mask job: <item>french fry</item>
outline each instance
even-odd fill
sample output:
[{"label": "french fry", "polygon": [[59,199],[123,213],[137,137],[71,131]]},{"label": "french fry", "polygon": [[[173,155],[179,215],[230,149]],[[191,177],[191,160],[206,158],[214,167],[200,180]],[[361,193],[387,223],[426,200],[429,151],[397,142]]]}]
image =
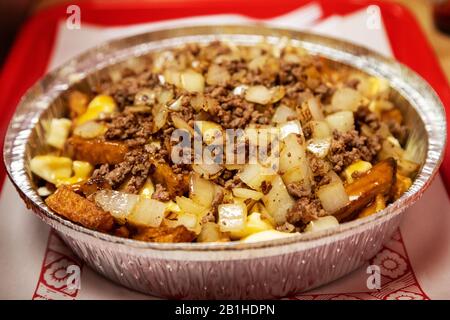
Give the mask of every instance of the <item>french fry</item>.
[{"label": "french fry", "polygon": [[365,208],[359,213],[357,218],[363,218],[374,214],[382,210],[386,207],[386,204],[384,196],[380,194],[378,194],[375,198],[375,199],[370,205]]},{"label": "french fry", "polygon": [[55,190],[57,191],[44,200],[50,208],[60,215],[72,221],[80,224],[90,229],[106,232],[110,231],[113,227],[114,221],[113,217],[90,201],[74,192],[69,186],[63,186]]},{"label": "french fry", "polygon": [[72,137],[67,140],[67,150],[69,154],[73,155],[74,158],[78,160],[86,161],[94,165],[107,163],[110,164],[117,164],[123,161],[124,157],[128,150],[128,148],[124,143],[116,142],[104,141],[100,139],[85,139],[75,136]]},{"label": "french fry", "polygon": [[412,182],[411,178],[405,176],[399,173],[397,173],[396,177],[396,181],[395,185],[393,189],[393,200],[399,199],[401,195],[409,189],[412,184]]},{"label": "french fry", "polygon": [[397,166],[396,161],[391,157],[380,162],[359,178],[354,180],[354,182],[346,185],[345,190],[348,195],[350,200],[348,204],[333,214],[337,218],[339,222],[343,222],[348,221],[354,218],[358,211],[368,205],[378,194],[385,195],[389,193],[395,184]]},{"label": "french fry", "polygon": [[403,118],[402,114],[400,110],[395,108],[387,111],[383,111],[381,114],[381,120],[385,122],[387,122],[391,120],[394,121],[400,125],[403,123]]},{"label": "french fry", "polygon": [[185,175],[181,176],[174,173],[169,165],[165,163],[158,163],[154,162],[155,170],[152,176],[152,181],[156,184],[161,184],[165,187],[170,194],[172,198],[177,195],[182,195],[189,190],[189,175]]},{"label": "french fry", "polygon": [[73,91],[71,91],[68,96],[68,103],[70,114],[71,119],[74,119],[86,112],[89,101],[89,99],[88,95],[77,90]]},{"label": "french fry", "polygon": [[156,227],[152,227],[140,229],[137,234],[133,237],[134,239],[149,242],[169,242],[173,243],[178,242],[192,242],[196,236],[194,232],[190,231],[184,226],[181,225],[174,228],[164,226]]}]

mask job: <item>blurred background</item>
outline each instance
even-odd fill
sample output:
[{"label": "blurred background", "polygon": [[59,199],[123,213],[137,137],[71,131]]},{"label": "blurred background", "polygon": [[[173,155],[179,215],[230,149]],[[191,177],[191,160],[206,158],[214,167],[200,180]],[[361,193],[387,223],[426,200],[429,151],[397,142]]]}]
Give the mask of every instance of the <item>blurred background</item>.
[{"label": "blurred background", "polygon": [[[413,12],[425,33],[436,53],[448,79],[450,79],[450,0],[384,0],[402,4],[408,8]],[[18,31],[21,25],[27,18],[48,7],[57,4],[65,3],[70,4],[74,2],[81,3],[82,1],[52,0],[0,0],[0,70]],[[119,0],[95,0],[98,1],[121,1]],[[153,1],[151,0],[141,0],[144,1]]]}]

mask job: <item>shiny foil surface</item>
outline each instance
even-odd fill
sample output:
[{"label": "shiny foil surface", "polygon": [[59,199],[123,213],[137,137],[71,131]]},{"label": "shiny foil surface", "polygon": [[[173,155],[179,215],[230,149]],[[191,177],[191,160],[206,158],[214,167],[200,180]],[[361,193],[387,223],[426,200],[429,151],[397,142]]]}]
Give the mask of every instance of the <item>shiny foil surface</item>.
[{"label": "shiny foil surface", "polygon": [[[308,33],[249,25],[245,26],[206,26],[150,32],[110,42],[90,50],[51,72],[29,90],[22,99],[11,122],[5,139],[4,158],[8,174],[24,202],[39,217],[57,231],[70,248],[93,269],[108,278],[129,288],[155,296],[182,299],[260,299],[284,297],[328,283],[351,272],[375,255],[398,227],[405,209],[417,201],[431,182],[442,160],[446,137],[445,113],[441,102],[433,90],[423,79],[403,65],[361,47],[344,42]],[[47,152],[42,121],[65,114],[64,94],[70,87],[96,84],[101,73],[119,62],[154,51],[181,45],[190,42],[206,43],[217,40],[226,41],[242,45],[251,45],[264,40],[277,46],[285,42],[289,38],[292,45],[305,48],[312,54],[319,55],[334,61],[352,66],[369,74],[387,79],[395,91],[392,98],[404,114],[405,122],[411,132],[406,149],[408,156],[422,165],[411,187],[403,196],[380,213],[343,224],[333,229],[256,243],[149,243],[117,237],[87,229],[62,218],[50,210],[38,194],[29,167],[29,161],[33,156]]]}]

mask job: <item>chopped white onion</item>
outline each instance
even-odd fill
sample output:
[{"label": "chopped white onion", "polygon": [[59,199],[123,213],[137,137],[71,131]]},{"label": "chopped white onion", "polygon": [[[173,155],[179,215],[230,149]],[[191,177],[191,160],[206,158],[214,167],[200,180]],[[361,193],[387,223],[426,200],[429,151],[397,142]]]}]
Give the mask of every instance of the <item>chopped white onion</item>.
[{"label": "chopped white onion", "polygon": [[334,93],[331,102],[331,106],[332,104],[334,110],[346,110],[354,112],[358,109],[363,99],[362,95],[357,91],[351,88],[345,87],[339,89]]},{"label": "chopped white onion", "polygon": [[189,132],[193,135],[194,133],[194,129],[184,120],[178,115],[174,113],[171,114],[171,119],[175,128],[183,130],[187,130]]},{"label": "chopped white onion", "polygon": [[279,139],[282,140],[284,139],[290,134],[300,135],[303,136],[303,133],[300,121],[296,120],[292,120],[286,122],[279,125],[279,131],[280,129],[279,135]]},{"label": "chopped white onion", "polygon": [[226,68],[215,64],[214,64],[209,67],[206,77],[206,83],[209,85],[217,85],[224,86],[229,81],[231,77],[229,73]]},{"label": "chopped white onion", "polygon": [[139,200],[139,195],[129,194],[123,192],[112,190],[101,190],[96,193],[94,198],[97,205],[117,219],[124,221],[131,213]]},{"label": "chopped white onion", "polygon": [[342,208],[349,202],[349,198],[342,183],[339,178],[339,181],[334,181],[327,185],[321,186],[317,192],[318,197],[321,202],[323,208],[329,213],[333,213]]},{"label": "chopped white onion", "polygon": [[206,208],[210,208],[216,192],[216,188],[215,184],[205,179],[201,178],[199,174],[191,174],[189,187],[190,193],[189,195],[192,200]]},{"label": "chopped white onion", "polygon": [[235,203],[231,204],[222,204],[218,206],[218,222],[221,232],[228,232],[232,231],[236,232],[240,231],[244,229],[247,216],[247,208],[244,204],[240,203]]},{"label": "chopped white onion", "polygon": [[154,119],[154,123],[153,132],[156,132],[163,128],[167,121],[168,117],[168,108],[163,105],[156,105],[152,110],[153,117]]},{"label": "chopped white onion", "polygon": [[181,87],[190,92],[203,92],[205,84],[205,80],[202,74],[198,73],[194,71],[188,71],[181,73]]},{"label": "chopped white onion", "polygon": [[313,120],[320,121],[324,119],[324,116],[320,105],[320,101],[315,97],[311,97],[313,98],[308,99],[306,103],[309,110],[311,114]]},{"label": "chopped white onion", "polygon": [[249,87],[245,93],[245,99],[248,101],[264,105],[269,103],[271,101],[272,97],[272,92],[267,88],[261,85],[256,85],[258,86],[253,86]]},{"label": "chopped white onion", "polygon": [[327,156],[331,145],[331,140],[330,138],[316,139],[312,138],[314,139],[309,140],[307,144],[307,150],[313,154],[320,158],[323,158]]},{"label": "chopped white onion", "polygon": [[283,181],[281,177],[277,175],[272,181],[270,190],[262,199],[266,208],[273,218],[278,225],[284,224],[286,221],[286,217],[288,210],[296,203],[293,199],[289,194]]},{"label": "chopped white onion", "polygon": [[332,133],[330,128],[327,122],[325,121],[312,121],[309,123],[312,131],[312,134],[313,138],[318,139],[327,138],[331,137]]},{"label": "chopped white onion", "polygon": [[304,231],[305,232],[315,232],[333,228],[339,225],[339,223],[337,219],[333,216],[324,216],[326,217],[321,217],[316,220],[309,222]]},{"label": "chopped white onion", "polygon": [[330,115],[326,117],[326,120],[332,131],[336,130],[340,132],[346,132],[351,130],[354,129],[354,119],[353,112],[351,111],[341,111]]},{"label": "chopped white onion", "polygon": [[55,118],[50,121],[49,129],[46,133],[46,143],[49,145],[58,149],[63,149],[65,143],[69,134],[70,129],[72,124],[71,120],[63,118],[57,119]]},{"label": "chopped white onion", "polygon": [[168,106],[168,109],[172,111],[180,111],[182,107],[182,101],[184,97],[182,94],[181,96]]},{"label": "chopped white onion", "polygon": [[238,178],[246,184],[253,189],[257,190],[261,190],[261,185],[264,181],[269,182],[273,179],[275,173],[269,168],[264,167],[256,162],[255,164],[249,164],[245,165],[243,169],[238,173]]},{"label": "chopped white onion", "polygon": [[184,197],[176,197],[176,202],[177,204],[183,212],[193,214],[201,217],[205,214],[207,213],[208,209],[201,205],[195,202],[191,199]]},{"label": "chopped white onion", "polygon": [[280,106],[276,108],[275,112],[272,118],[272,122],[277,123],[282,123],[287,122],[287,121],[297,117],[296,111],[284,105],[280,105]]},{"label": "chopped white onion", "polygon": [[132,224],[139,226],[150,227],[159,227],[165,215],[166,208],[166,204],[156,200],[145,198],[141,198],[137,203],[134,208],[131,214],[127,217],[127,221]]},{"label": "chopped white onion", "polygon": [[239,198],[246,199],[260,200],[263,196],[263,194],[264,193],[253,190],[245,188],[233,188],[232,191],[234,196]]}]

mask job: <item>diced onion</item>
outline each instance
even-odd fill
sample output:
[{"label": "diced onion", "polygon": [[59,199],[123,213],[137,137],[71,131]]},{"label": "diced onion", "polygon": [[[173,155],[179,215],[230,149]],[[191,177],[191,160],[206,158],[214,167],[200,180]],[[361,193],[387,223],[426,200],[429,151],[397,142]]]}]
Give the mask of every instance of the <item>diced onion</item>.
[{"label": "diced onion", "polygon": [[314,139],[309,140],[307,144],[307,150],[313,154],[320,158],[323,158],[327,156],[331,145],[331,140],[330,138],[316,139],[312,138]]},{"label": "diced onion", "polygon": [[280,176],[277,175],[271,183],[271,188],[269,192],[262,199],[268,212],[271,214],[275,221],[279,225],[286,223],[286,216],[289,209],[293,206],[295,202],[289,194],[284,183]]},{"label": "diced onion", "polygon": [[214,142],[218,139],[222,139],[222,134],[223,128],[218,124],[214,122],[210,121],[195,121],[194,126],[194,130],[199,130],[202,135],[203,142],[204,142],[208,145],[212,144]]},{"label": "diced onion", "polygon": [[280,106],[276,108],[275,112],[272,118],[272,122],[277,123],[283,123],[289,121],[287,120],[291,120],[297,116],[296,111],[284,105],[280,105]]},{"label": "diced onion", "polygon": [[163,74],[164,78],[167,83],[175,85],[177,87],[181,87],[181,75],[179,71],[174,70],[170,69],[166,69]]},{"label": "diced onion", "polygon": [[139,226],[152,227],[159,227],[164,217],[166,209],[166,205],[159,201],[151,199],[145,198],[141,198],[137,203],[132,212],[127,218],[127,221],[132,224]]},{"label": "diced onion", "polygon": [[80,136],[81,137],[85,139],[93,139],[93,138],[101,136],[107,131],[107,127],[103,124],[93,121],[89,121],[75,127],[74,131],[74,135]]},{"label": "diced onion", "polygon": [[171,119],[175,128],[179,129],[186,130],[189,132],[193,135],[194,133],[194,129],[184,120],[178,115],[174,113],[171,114]]},{"label": "diced onion", "polygon": [[235,203],[231,204],[222,204],[218,206],[218,222],[221,232],[227,232],[231,231],[238,232],[244,229],[247,215],[247,209],[245,205],[241,203]]},{"label": "diced onion", "polygon": [[279,134],[279,138],[282,140],[286,138],[289,134],[303,135],[303,133],[301,125],[299,120],[292,120],[279,125],[279,130],[280,130]]},{"label": "diced onion", "polygon": [[241,85],[236,87],[235,87],[233,91],[233,94],[236,95],[240,96],[245,94],[245,93],[248,88],[248,86],[246,85]]},{"label": "diced onion", "polygon": [[198,73],[194,71],[188,71],[181,73],[181,87],[190,92],[203,92],[205,83],[205,80],[202,74]]},{"label": "diced onion", "polygon": [[139,200],[139,195],[129,194],[123,192],[112,190],[100,190],[95,195],[95,200],[96,204],[104,210],[110,213],[114,217],[120,221],[123,222],[131,213]]},{"label": "diced onion", "polygon": [[229,81],[231,77],[229,73],[226,68],[220,66],[215,64],[214,64],[209,67],[206,77],[206,83],[209,85],[217,85],[224,86]]},{"label": "diced onion", "polygon": [[324,216],[326,217],[321,217],[316,220],[309,222],[304,231],[305,232],[315,232],[324,230],[332,228],[338,226],[339,224],[338,220],[333,216]]},{"label": "diced onion", "polygon": [[184,226],[188,229],[198,234],[201,230],[201,227],[199,221],[199,216],[198,216],[194,214],[184,212],[177,215],[177,221],[176,225],[182,225]]},{"label": "diced onion", "polygon": [[180,111],[182,107],[182,101],[184,97],[183,95],[182,95],[168,106],[168,109],[172,111]]},{"label": "diced onion", "polygon": [[238,173],[238,178],[246,184],[253,189],[257,190],[261,190],[261,185],[264,181],[269,182],[274,178],[274,172],[269,168],[263,167],[262,165],[255,163],[257,164],[249,164],[245,165],[243,169]]},{"label": "diced onion", "polygon": [[249,189],[243,188],[233,188],[232,191],[234,196],[239,198],[248,199],[259,200],[263,197],[263,193]]},{"label": "diced onion", "polygon": [[313,138],[319,139],[332,137],[331,136],[332,132],[329,126],[326,121],[311,121],[310,124],[311,129]]},{"label": "diced onion", "polygon": [[215,184],[207,180],[202,178],[197,174],[192,174],[190,177],[190,185],[189,183],[190,191],[190,195],[189,193],[190,198],[203,207],[210,208],[216,192]]},{"label": "diced onion", "polygon": [[39,187],[37,190],[38,195],[42,197],[46,197],[52,194],[53,192],[48,189],[47,187],[43,186],[44,187]]},{"label": "diced onion", "polygon": [[214,163],[206,164],[208,163],[203,163],[201,164],[196,164],[192,165],[192,169],[202,177],[206,179],[209,179],[213,177],[219,173],[224,169],[221,165]]},{"label": "diced onion", "polygon": [[317,192],[318,197],[321,202],[323,208],[329,213],[333,213],[345,206],[349,202],[349,198],[341,181],[335,181],[327,185],[321,186]]},{"label": "diced onion", "polygon": [[268,89],[265,87],[261,85],[256,85],[258,86],[253,86],[249,87],[245,93],[245,99],[248,101],[264,105],[269,103],[271,101],[272,97],[272,92]]},{"label": "diced onion", "polygon": [[218,242],[225,238],[223,233],[220,230],[220,228],[218,224],[211,222],[207,222],[202,225],[202,229],[198,237],[197,238],[197,242]]},{"label": "diced onion", "polygon": [[346,110],[354,112],[358,109],[363,99],[362,95],[357,91],[351,88],[345,87],[339,89],[334,93],[332,98],[331,103],[335,111],[336,110]]},{"label": "diced onion", "polygon": [[315,97],[308,99],[306,103],[308,107],[311,114],[313,120],[320,121],[324,119],[324,117],[320,104],[319,100]]},{"label": "diced onion", "polygon": [[203,206],[186,197],[176,197],[176,202],[177,204],[183,212],[197,215],[197,216],[201,217],[206,214],[208,210]]},{"label": "diced onion", "polygon": [[50,122],[49,129],[46,133],[46,143],[51,146],[59,149],[63,148],[69,134],[70,128],[72,124],[71,120],[63,118],[59,119],[52,119]]},{"label": "diced onion", "polygon": [[154,123],[153,132],[156,132],[163,128],[167,121],[168,117],[168,109],[163,105],[157,105],[153,108],[152,112],[154,119]]},{"label": "diced onion", "polygon": [[332,130],[336,130],[340,132],[346,132],[352,130],[354,127],[354,119],[353,112],[351,111],[341,111],[330,115],[326,117],[326,120],[331,129]]}]

